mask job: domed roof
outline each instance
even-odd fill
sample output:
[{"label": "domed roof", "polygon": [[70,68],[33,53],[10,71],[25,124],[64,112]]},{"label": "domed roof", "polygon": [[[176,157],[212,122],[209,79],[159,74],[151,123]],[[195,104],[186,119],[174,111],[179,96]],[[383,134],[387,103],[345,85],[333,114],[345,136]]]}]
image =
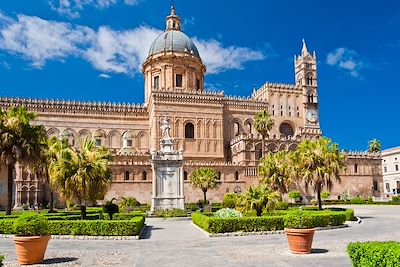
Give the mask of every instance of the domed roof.
[{"label": "domed roof", "polygon": [[131,131],[127,131],[123,136],[124,139],[127,140],[133,139],[134,137],[133,133]]},{"label": "domed roof", "polygon": [[194,55],[200,59],[199,53],[195,45],[191,39],[184,33],[180,31],[176,30],[171,30],[163,33],[155,39],[150,48],[149,52],[149,56],[154,55],[161,52],[166,52],[170,51],[177,52],[186,52]]}]

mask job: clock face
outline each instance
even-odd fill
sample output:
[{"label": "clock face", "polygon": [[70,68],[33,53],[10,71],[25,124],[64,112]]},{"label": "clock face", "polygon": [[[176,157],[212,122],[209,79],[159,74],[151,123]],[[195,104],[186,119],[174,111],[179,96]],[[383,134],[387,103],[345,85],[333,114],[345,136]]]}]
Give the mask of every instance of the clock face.
[{"label": "clock face", "polygon": [[318,119],[318,114],[316,110],[314,109],[310,109],[306,111],[306,117],[308,121],[312,122],[316,122]]}]

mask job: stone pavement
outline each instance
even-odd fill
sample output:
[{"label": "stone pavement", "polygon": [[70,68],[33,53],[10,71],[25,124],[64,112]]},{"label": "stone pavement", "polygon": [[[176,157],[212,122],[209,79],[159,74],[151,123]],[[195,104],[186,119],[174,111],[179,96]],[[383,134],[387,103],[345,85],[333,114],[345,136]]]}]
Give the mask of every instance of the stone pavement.
[{"label": "stone pavement", "polygon": [[[400,206],[353,206],[357,215],[363,218],[363,222],[346,228],[316,232],[313,245],[313,253],[309,255],[293,255],[289,252],[286,237],[282,235],[227,237],[210,238],[197,228],[187,219],[146,219],[147,227],[143,233],[141,240],[51,240],[46,255],[45,263],[37,266],[175,266],[293,266],[308,266],[351,266],[350,261],[345,251],[348,242],[375,240],[381,241],[390,240],[400,241],[400,231],[397,227],[400,222]],[[12,240],[2,238],[0,242],[0,252],[6,255],[6,266],[17,266]]]}]

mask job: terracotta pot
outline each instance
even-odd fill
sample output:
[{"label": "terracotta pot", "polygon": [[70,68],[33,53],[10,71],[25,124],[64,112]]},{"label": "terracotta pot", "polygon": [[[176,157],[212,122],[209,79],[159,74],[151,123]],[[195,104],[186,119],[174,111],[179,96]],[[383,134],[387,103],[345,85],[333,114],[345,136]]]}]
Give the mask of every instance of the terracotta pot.
[{"label": "terracotta pot", "polygon": [[285,228],[284,230],[287,236],[290,249],[293,254],[308,254],[312,251],[311,250],[315,229],[289,229]]},{"label": "terracotta pot", "polygon": [[16,248],[16,253],[18,257],[19,264],[23,265],[32,264],[36,264],[42,262],[44,258],[44,255],[46,251],[48,243],[51,237],[49,234],[45,236],[14,236],[13,240]]}]

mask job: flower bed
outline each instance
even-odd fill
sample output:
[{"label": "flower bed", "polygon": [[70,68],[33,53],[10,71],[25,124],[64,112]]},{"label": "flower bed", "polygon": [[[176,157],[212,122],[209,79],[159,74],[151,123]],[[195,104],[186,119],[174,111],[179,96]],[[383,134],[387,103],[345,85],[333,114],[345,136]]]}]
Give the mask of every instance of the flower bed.
[{"label": "flower bed", "polygon": [[385,266],[391,267],[400,266],[400,242],[388,241],[390,242],[367,242],[363,243],[359,242],[354,243],[350,243],[347,248],[347,251],[354,267],[369,266]]},{"label": "flower bed", "polygon": [[[253,232],[270,231],[283,230],[285,217],[290,215],[265,216],[259,217],[226,218],[218,218],[205,215],[199,212],[192,214],[193,223],[194,223],[206,231],[210,233],[242,232]],[[343,224],[346,220],[346,211],[336,211],[338,212],[330,211],[324,211],[322,212],[310,212],[312,219],[311,220],[312,227],[317,227],[338,226]]]},{"label": "flower bed", "polygon": [[[100,236],[134,236],[138,235],[144,226],[144,222],[145,220],[143,216],[136,216],[129,220],[115,220],[111,221],[103,220],[50,220],[48,224],[49,224],[50,233],[53,235],[77,235]],[[14,220],[4,219],[0,221],[0,234],[13,234],[13,226]]]}]

